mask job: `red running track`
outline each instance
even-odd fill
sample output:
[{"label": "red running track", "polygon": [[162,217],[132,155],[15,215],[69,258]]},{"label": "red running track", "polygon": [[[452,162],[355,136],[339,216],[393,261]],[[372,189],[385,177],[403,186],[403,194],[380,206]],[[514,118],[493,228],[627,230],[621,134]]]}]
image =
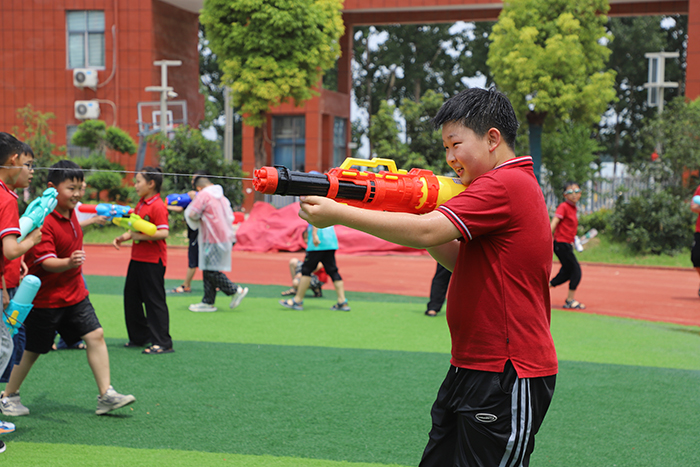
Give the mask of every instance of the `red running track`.
[{"label": "red running track", "polygon": [[[693,268],[653,268],[583,263],[583,278],[576,297],[588,307],[584,312],[656,321],[700,326],[700,299],[698,295],[700,279]],[[436,263],[428,256],[353,256],[338,254],[337,261],[347,291],[376,292],[427,297]],[[304,253],[267,253],[233,252],[233,271],[227,274],[233,281],[251,284],[288,286],[290,281],[288,263],[293,256],[303,260]],[[86,275],[123,276],[126,272],[130,256],[130,246],[118,251],[111,245],[85,245],[87,257],[83,270]],[[166,279],[181,279],[185,276],[188,250],[184,247],[169,247]],[[552,290],[552,306],[559,309],[567,296],[566,284]],[[554,263],[553,274],[558,271],[559,263]],[[194,280],[202,279],[199,270]]]}]

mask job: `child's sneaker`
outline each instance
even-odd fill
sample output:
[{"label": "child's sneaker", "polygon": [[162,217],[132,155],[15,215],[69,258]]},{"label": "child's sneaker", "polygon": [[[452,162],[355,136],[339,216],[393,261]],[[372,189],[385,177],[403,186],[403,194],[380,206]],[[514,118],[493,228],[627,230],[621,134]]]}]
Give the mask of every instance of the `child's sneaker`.
[{"label": "child's sneaker", "polygon": [[189,311],[196,312],[216,312],[217,308],[214,306],[210,304],[205,303],[201,303],[193,304],[189,306]]},{"label": "child's sneaker", "polygon": [[247,294],[249,290],[246,286],[245,288],[238,286],[237,291],[234,295],[229,305],[231,309],[235,309],[236,307],[240,305],[240,304]]},{"label": "child's sneaker", "polygon": [[6,448],[6,446],[4,442],[2,441],[0,441],[0,453],[5,452]]},{"label": "child's sneaker", "polygon": [[299,303],[297,302],[292,298],[293,299],[280,300],[279,303],[283,306],[294,310],[301,311],[303,310],[303,301]]},{"label": "child's sneaker", "polygon": [[15,431],[15,425],[12,423],[8,422],[0,421],[0,434],[4,434],[11,433]]},{"label": "child's sneaker", "polygon": [[116,392],[110,384],[108,389],[103,396],[98,396],[98,404],[95,414],[100,415],[105,414],[113,410],[121,408],[134,402],[136,398],[132,395],[124,395]]},{"label": "child's sneaker", "polygon": [[21,416],[28,415],[30,412],[28,408],[21,404],[19,392],[8,396],[3,395],[0,401],[0,411],[3,415],[14,416]]},{"label": "child's sneaker", "polygon": [[340,311],[351,311],[351,309],[348,304],[347,300],[346,300],[342,303],[338,303],[334,304],[331,308],[331,310]]}]

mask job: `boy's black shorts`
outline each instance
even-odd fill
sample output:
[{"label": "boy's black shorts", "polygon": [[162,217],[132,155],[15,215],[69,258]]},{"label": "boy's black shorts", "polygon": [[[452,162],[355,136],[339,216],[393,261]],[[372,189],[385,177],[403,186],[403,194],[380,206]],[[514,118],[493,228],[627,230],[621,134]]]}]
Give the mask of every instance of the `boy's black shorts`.
[{"label": "boy's black shorts", "polygon": [[508,361],[502,374],[451,367],[439,391],[431,412],[433,426],[419,467],[470,466],[528,466],[530,455],[534,449],[534,438],[544,418],[552,398],[556,376],[537,378],[519,379],[512,364]]},{"label": "boy's black shorts", "polygon": [[198,230],[193,230],[188,227],[188,239],[189,243],[188,248],[188,268],[197,268],[198,266],[199,255],[198,236]]},{"label": "boy's black shorts", "polygon": [[88,296],[84,300],[72,306],[57,308],[33,308],[28,315],[24,322],[26,329],[26,343],[25,350],[40,354],[44,354],[49,352],[55,339],[55,334],[57,330],[69,348],[80,340],[83,336],[101,327],[90,300]]},{"label": "boy's black shorts", "polygon": [[691,260],[694,268],[700,268],[700,232],[694,232],[694,240],[691,251]]}]

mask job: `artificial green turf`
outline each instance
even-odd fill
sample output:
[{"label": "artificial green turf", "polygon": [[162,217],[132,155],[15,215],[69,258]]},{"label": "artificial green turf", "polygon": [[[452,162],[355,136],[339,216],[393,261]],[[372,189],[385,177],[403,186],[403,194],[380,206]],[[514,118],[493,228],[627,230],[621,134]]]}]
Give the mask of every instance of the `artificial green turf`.
[{"label": "artificial green turf", "polygon": [[[449,337],[444,317],[423,317],[424,299],[396,300],[396,296],[377,294],[351,297],[351,313],[329,311],[334,296],[305,300],[305,311],[290,311],[277,304],[281,287],[256,285],[237,310],[228,310],[228,298],[219,293],[217,313],[190,313],[185,307],[201,298],[198,294],[168,296],[176,353],[151,357],[121,346],[126,339],[120,297],[124,279],[87,277],[91,297],[107,335],[115,388],[135,394],[138,402],[107,417],[94,416],[96,388],[82,351],[60,351],[40,358],[22,388],[22,401],[32,409],[31,416],[14,419],[19,430],[2,438],[8,442],[7,465],[215,465],[337,467],[339,462],[416,465],[428,436],[429,410],[448,365]],[[700,465],[697,443],[700,367],[697,349],[700,342],[699,328],[569,312],[553,311],[552,329],[561,363],[554,400],[541,431],[531,465],[578,466],[677,466]],[[109,456],[110,462],[99,463],[100,456]]]},{"label": "artificial green turf", "polygon": [[[85,467],[150,467],[156,465],[172,467],[210,466],[257,467],[402,467],[395,464],[350,463],[350,462],[267,456],[251,456],[228,453],[214,453],[174,450],[139,449],[86,445],[13,442],[11,448],[1,455],[3,462],[14,467],[34,467],[41,466],[64,467],[74,467],[78,465]],[[183,444],[187,444],[187,440],[183,438]]]}]

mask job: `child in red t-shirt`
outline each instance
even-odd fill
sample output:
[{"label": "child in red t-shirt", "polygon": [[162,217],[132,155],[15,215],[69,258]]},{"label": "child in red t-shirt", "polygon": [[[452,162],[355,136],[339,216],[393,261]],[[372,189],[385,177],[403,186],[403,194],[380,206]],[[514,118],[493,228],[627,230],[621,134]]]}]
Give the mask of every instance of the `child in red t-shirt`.
[{"label": "child in red t-shirt", "polygon": [[[23,242],[16,242],[21,233],[19,226],[18,197],[14,190],[15,186],[27,187],[30,180],[34,156],[29,147],[8,133],[0,132],[0,280],[2,286],[0,297],[3,311],[8,305],[11,297],[7,289],[13,285],[7,283],[5,275],[5,268],[15,268],[10,262],[18,259],[41,240],[41,231],[37,229],[27,235]],[[1,365],[0,371],[4,371],[6,367],[14,366],[13,360],[15,345],[15,339],[11,338],[8,329],[0,323],[3,343],[1,361],[8,363]],[[0,434],[9,433],[15,431],[15,425],[11,423],[0,421]],[[5,443],[0,440],[0,452],[5,450]]]},{"label": "child in red t-shirt", "polygon": [[[3,279],[9,298],[12,299],[21,280],[28,272],[28,267],[21,256],[10,261],[5,260],[4,273]],[[14,346],[10,360],[0,378],[0,383],[8,383],[12,368],[20,363],[24,351],[26,340],[26,332],[24,326],[20,326],[16,333],[12,338]],[[33,170],[32,163],[28,163],[23,166],[19,176],[12,185],[6,185],[13,191],[28,187],[33,177]],[[35,157],[32,148],[27,144],[22,142],[22,153],[31,156],[32,162]]]},{"label": "child in red t-shirt", "polygon": [[565,201],[558,206],[550,225],[554,238],[554,252],[561,263],[561,267],[558,273],[550,282],[550,287],[555,287],[569,281],[568,295],[563,308],[568,309],[586,309],[585,305],[575,300],[575,293],[582,277],[581,268],[574,252],[574,243],[578,228],[577,203],[581,197],[581,190],[578,184],[574,182],[566,182],[564,189],[564,195]]},{"label": "child in red t-shirt", "polygon": [[27,340],[25,350],[19,365],[14,367],[2,398],[0,409],[4,415],[20,416],[29,414],[29,409],[21,403],[19,393],[20,387],[34,364],[41,355],[50,352],[57,330],[70,346],[81,339],[85,341],[88,361],[98,387],[99,394],[96,414],[101,415],[135,402],[134,396],[118,394],[111,385],[109,358],[103,331],[89,298],[81,270],[85,259],[85,253],[82,249],[83,235],[74,212],[83,179],[83,172],[77,164],[68,160],[61,160],[51,167],[48,176],[48,186],[57,189],[56,208],[46,218],[42,227],[42,240],[24,256],[31,273],[41,279],[41,286],[34,300],[34,307],[25,320]]},{"label": "child in red t-shirt", "polygon": [[421,461],[420,467],[440,467],[450,465],[527,465],[534,446],[534,438],[545,416],[553,394],[558,365],[550,328],[550,299],[548,283],[551,271],[551,239],[550,222],[543,194],[534,174],[531,157],[516,157],[514,152],[518,123],[512,106],[506,97],[495,89],[470,88],[459,93],[445,102],[433,120],[435,128],[441,128],[446,160],[466,189],[431,212],[423,215],[366,210],[316,196],[301,197],[300,217],[319,228],[341,224],[404,246],[424,248],[447,269],[453,272],[449,288],[446,314],[452,342],[451,366],[439,391],[431,413],[433,427]]},{"label": "child in red t-shirt", "polygon": [[150,347],[145,348],[141,353],[148,354],[161,354],[174,352],[169,330],[169,314],[164,283],[164,276],[167,264],[167,252],[165,240],[169,235],[168,211],[164,202],[159,196],[163,178],[161,170],[153,167],[145,167],[134,177],[134,186],[140,199],[133,211],[143,219],[156,225],[157,230],[153,237],[139,232],[128,231],[114,239],[113,244],[117,250],[124,241],[133,240],[129,265],[124,288],[124,301],[125,319],[129,340],[124,347],[143,347],[150,343]]}]

